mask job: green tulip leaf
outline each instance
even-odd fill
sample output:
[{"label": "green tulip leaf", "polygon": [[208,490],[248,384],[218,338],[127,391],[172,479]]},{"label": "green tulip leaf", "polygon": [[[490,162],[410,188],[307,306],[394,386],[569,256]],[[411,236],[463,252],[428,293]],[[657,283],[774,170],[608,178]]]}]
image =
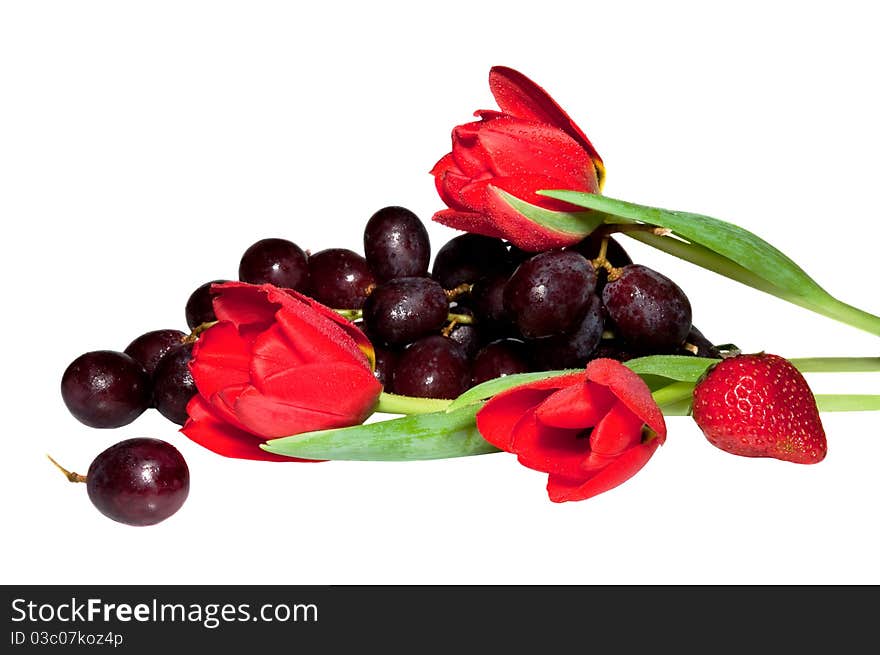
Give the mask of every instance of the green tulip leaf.
[{"label": "green tulip leaf", "polygon": [[[596,194],[562,190],[538,191],[538,193],[610,216],[605,223],[624,224],[643,224],[667,229],[671,233],[664,235],[642,230],[625,230],[628,236],[692,263],[815,312],[880,336],[880,318],[834,298],[792,260],[779,250],[751,232],[728,222],[700,214],[649,207]],[[535,217],[535,222],[541,224],[541,217]]]},{"label": "green tulip leaf", "polygon": [[479,403],[500,393],[514,387],[532,382],[580,372],[584,369],[576,369],[574,370],[559,370],[525,373],[511,374],[489,380],[473,387],[459,396],[447,407],[447,411],[454,411],[475,403]]},{"label": "green tulip leaf", "polygon": [[533,222],[548,228],[553,231],[565,233],[577,238],[582,238],[604,223],[609,217],[603,213],[594,211],[574,212],[569,212],[549,210],[526,202],[496,187],[491,187],[494,192],[517,212],[521,214]]},{"label": "green tulip leaf", "polygon": [[633,359],[623,362],[626,366],[641,376],[655,376],[675,381],[688,382],[695,382],[706,372],[707,368],[721,360],[715,359],[683,355],[653,355]]},{"label": "green tulip leaf", "polygon": [[451,458],[491,453],[499,450],[483,439],[476,428],[475,415],[480,405],[472,404],[455,411],[444,411],[408,416],[350,427],[310,432],[271,440],[261,445],[262,449],[278,455],[315,460],[403,461]]}]

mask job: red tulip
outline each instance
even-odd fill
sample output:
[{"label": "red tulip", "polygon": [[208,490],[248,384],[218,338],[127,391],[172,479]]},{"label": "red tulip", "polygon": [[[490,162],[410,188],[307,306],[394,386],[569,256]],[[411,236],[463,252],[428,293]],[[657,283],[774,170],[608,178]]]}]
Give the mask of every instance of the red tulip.
[{"label": "red tulip", "polygon": [[452,152],[443,157],[432,169],[438,193],[450,209],[437,212],[432,219],[449,226],[466,231],[507,239],[525,251],[541,251],[577,243],[583,236],[539,225],[512,207],[504,197],[503,192],[547,210],[582,212],[579,208],[534,193],[543,189],[562,189],[596,193],[600,191],[604,176],[604,166],[598,154],[582,131],[544,90],[522,74],[510,68],[496,66],[490,70],[489,85],[501,111],[480,110],[474,113],[480,120],[455,127],[452,134]]},{"label": "red tulip", "polygon": [[361,424],[373,411],[382,388],[372,371],[373,349],[366,337],[353,325],[328,308],[301,294],[272,286],[231,282],[212,286],[216,294],[213,302],[218,323],[205,331],[195,343],[190,367],[198,392],[186,408],[190,417],[181,430],[192,440],[219,454],[237,458],[288,461],[292,458],[272,455],[260,449],[259,444],[267,439],[316,430]]},{"label": "red tulip", "polygon": [[476,414],[477,426],[483,438],[502,450],[517,454],[520,464],[549,474],[547,489],[550,499],[555,502],[586,499],[613,488],[626,481],[641,469],[666,438],[665,421],[646,384],[638,375],[619,362],[608,358],[590,361],[583,372],[543,380],[518,386],[496,395]]}]

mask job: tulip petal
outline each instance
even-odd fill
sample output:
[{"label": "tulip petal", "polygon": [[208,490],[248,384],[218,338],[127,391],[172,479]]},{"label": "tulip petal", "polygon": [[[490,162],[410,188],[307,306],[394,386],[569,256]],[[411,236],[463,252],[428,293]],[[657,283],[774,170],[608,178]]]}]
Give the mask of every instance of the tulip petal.
[{"label": "tulip petal", "polygon": [[244,390],[235,402],[234,413],[247,429],[265,438],[274,438],[322,429],[351,426],[362,422],[372,413],[381,390],[381,385],[370,370],[356,364],[333,362],[299,366],[254,382],[254,386]]},{"label": "tulip petal", "polygon": [[262,440],[247,432],[238,429],[215,415],[210,405],[200,396],[196,394],[187,406],[188,419],[180,431],[196,443],[216,453],[227,457],[243,459],[277,461],[312,461],[274,455],[262,450],[259,446]]},{"label": "tulip petal", "polygon": [[639,471],[647,462],[661,443],[656,439],[630,449],[612,460],[595,474],[587,478],[569,477],[551,474],[548,479],[547,490],[550,500],[554,502],[559,502],[583,500],[607,491],[625,482]]},{"label": "tulip petal", "polygon": [[430,173],[435,176],[435,186],[438,193],[445,204],[453,210],[468,211],[467,207],[461,203],[460,190],[471,182],[470,178],[462,173],[456,164],[452,153],[448,153],[435,164]]},{"label": "tulip petal", "polygon": [[496,66],[491,68],[489,76],[489,87],[496,101],[503,112],[519,117],[552,125],[566,132],[586,150],[594,164],[600,188],[604,180],[605,174],[604,165],[600,156],[584,133],[546,91],[520,72],[504,66]]},{"label": "tulip petal", "polygon": [[581,462],[589,455],[590,444],[586,435],[579,436],[579,431],[548,426],[537,420],[534,412],[530,412],[521,418],[514,427],[512,434],[513,451],[517,454],[519,463],[532,469],[548,473],[570,476],[584,475]]},{"label": "tulip petal", "polygon": [[639,444],[642,439],[642,429],[645,423],[622,402],[618,401],[613,406],[598,423],[590,438],[590,444],[592,452],[599,456],[610,457],[615,457],[625,450]]},{"label": "tulip petal", "polygon": [[474,212],[466,212],[450,209],[438,211],[433,215],[432,220],[452,228],[496,238],[505,238],[505,234],[496,227],[494,223],[483,214]]},{"label": "tulip petal", "polygon": [[268,301],[266,294],[266,288],[272,285],[257,285],[234,281],[212,285],[212,290],[215,294],[213,300],[214,311],[218,320],[231,322],[238,328],[249,326],[259,329],[264,329],[273,323],[278,306],[274,303]]},{"label": "tulip petal", "polygon": [[581,383],[585,380],[585,373],[581,372],[536,381],[511,388],[496,395],[488,401],[476,414],[477,427],[483,438],[502,450],[512,453],[512,434],[517,421],[558,389],[564,387]]},{"label": "tulip petal", "polygon": [[248,339],[242,335],[232,322],[222,321],[203,332],[193,346],[193,352],[189,367],[196,385],[200,394],[207,398],[228,386],[233,386],[249,382],[250,355],[251,345]]},{"label": "tulip petal", "polygon": [[[516,177],[524,175],[538,175],[557,180],[556,188],[569,190],[574,189],[591,192],[598,191],[598,184],[592,160],[579,144],[564,132],[550,125],[521,120],[513,117],[505,116],[486,121],[458,126],[453,133],[453,156],[464,174],[475,179],[486,177],[488,172],[493,177]],[[533,191],[545,187],[532,187]]]},{"label": "tulip petal", "polygon": [[570,387],[561,389],[543,402],[536,412],[538,420],[546,425],[559,428],[576,429],[582,429],[595,426],[608,411],[615,402],[615,398],[607,388],[600,385],[588,383],[581,385],[574,385]]},{"label": "tulip petal", "polygon": [[653,398],[647,385],[640,376],[619,362],[608,358],[600,358],[589,362],[585,370],[588,379],[594,382],[605,386],[655,433],[660,443],[665,442],[666,432],[666,424],[662,413]]}]

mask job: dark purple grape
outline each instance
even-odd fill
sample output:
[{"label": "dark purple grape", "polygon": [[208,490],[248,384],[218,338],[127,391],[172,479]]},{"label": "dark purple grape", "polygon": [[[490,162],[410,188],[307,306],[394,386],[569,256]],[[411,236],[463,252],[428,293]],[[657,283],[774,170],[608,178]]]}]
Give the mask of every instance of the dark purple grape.
[{"label": "dark purple grape", "polygon": [[76,358],[64,371],[61,382],[61,392],[64,403],[75,418],[86,425],[96,428],[117,428],[131,423],[150,406],[151,398],[150,377],[142,365],[130,356],[122,352],[106,350],[88,352]]},{"label": "dark purple grape", "polygon": [[473,285],[469,294],[467,302],[480,322],[496,327],[504,326],[510,323],[510,319],[504,305],[504,292],[509,276],[505,274],[493,274],[479,279]]},{"label": "dark purple grape", "polygon": [[607,283],[602,292],[603,303],[613,324],[613,331],[625,344],[642,352],[659,353],[672,352],[682,346],[691,328],[692,311],[689,301],[683,291],[670,279],[644,265],[632,264],[620,269],[620,277]]},{"label": "dark purple grape", "polygon": [[125,348],[124,352],[140,363],[146,370],[148,374],[152,377],[157,365],[164,355],[174,348],[181,345],[187,336],[184,332],[174,329],[161,329],[147,332],[136,338]]},{"label": "dark purple grape", "polygon": [[452,289],[463,283],[472,283],[488,274],[508,272],[511,268],[510,259],[506,244],[502,240],[473,233],[466,233],[453,238],[441,247],[435,257],[431,275],[446,289]]},{"label": "dark purple grape", "polygon": [[441,335],[431,335],[414,342],[401,354],[394,371],[393,381],[395,393],[409,396],[452,399],[464,392],[469,387],[470,375],[469,364],[463,349],[456,343]]},{"label": "dark purple grape", "polygon": [[364,232],[364,250],[366,260],[378,280],[383,281],[401,277],[426,277],[430,258],[430,245],[428,232],[419,217],[408,209],[398,206],[387,206],[375,212],[367,222]]},{"label": "dark purple grape", "polygon": [[202,324],[217,321],[213,306],[213,294],[211,290],[212,285],[226,282],[227,280],[218,279],[207,282],[201,285],[192,292],[188,299],[185,309],[186,321],[189,328],[194,329]]},{"label": "dark purple grape", "polygon": [[592,355],[591,359],[606,358],[612,359],[623,362],[640,356],[639,354],[629,349],[618,339],[613,338],[607,339],[603,338]]},{"label": "dark purple grape", "polygon": [[577,327],[584,316],[596,286],[596,275],[590,262],[576,252],[560,250],[552,250],[534,256],[522,263],[513,274],[505,287],[503,298],[505,310],[516,324],[522,336],[528,338],[539,338],[564,333]]},{"label": "dark purple grape", "polygon": [[[601,235],[591,234],[576,244],[567,248],[567,250],[572,250],[579,253],[587,259],[592,260],[597,258],[600,251],[603,238]],[[606,260],[614,267],[622,267],[633,263],[632,259],[620,244],[609,236],[605,256]]]},{"label": "dark purple grape", "polygon": [[473,358],[482,346],[487,340],[484,334],[485,330],[484,326],[473,324],[456,324],[448,332],[448,338],[460,345],[469,359]]},{"label": "dark purple grape", "polygon": [[311,255],[308,260],[310,287],[310,295],[319,302],[331,308],[348,309],[360,309],[376,281],[364,257],[348,249],[333,248],[320,251]]},{"label": "dark purple grape", "polygon": [[266,238],[254,243],[244,252],[239,265],[239,280],[257,285],[267,283],[283,288],[293,289],[304,293],[308,292],[309,273],[307,255],[298,245],[285,239],[275,238]]},{"label": "dark purple grape", "polygon": [[190,479],[188,467],[180,452],[169,443],[157,439],[145,438],[133,438],[118,443],[101,452],[91,463],[86,478],[87,493],[92,503],[101,513],[115,521],[134,526],[153,525],[168,518],[180,509],[188,495]]},{"label": "dark purple grape", "polygon": [[569,333],[534,340],[529,342],[532,364],[537,370],[552,370],[574,368],[583,368],[594,353],[602,338],[604,323],[600,300],[596,295],[592,295],[585,315],[578,327]]},{"label": "dark purple grape", "polygon": [[489,343],[478,352],[472,363],[472,385],[476,385],[489,380],[508,375],[527,372],[531,370],[526,351],[526,346],[522,341],[514,339],[501,339]]},{"label": "dark purple grape", "polygon": [[368,297],[363,308],[364,322],[369,333],[385,344],[404,345],[440,329],[446,321],[449,310],[449,302],[445,292],[439,284],[429,278],[408,277],[394,279],[378,285]]},{"label": "dark purple grape", "polygon": [[394,369],[399,358],[399,352],[395,350],[378,345],[374,345],[376,365],[374,371],[374,375],[382,385],[385,392],[394,393],[393,386],[393,375]]},{"label": "dark purple grape", "polygon": [[186,409],[189,402],[196,392],[196,386],[188,365],[192,357],[192,343],[181,345],[167,354],[159,363],[153,377],[153,398],[156,409],[166,418],[179,425],[183,425],[188,417]]},{"label": "dark purple grape", "polygon": [[679,354],[686,355],[694,355],[698,357],[711,358],[718,359],[722,357],[721,351],[696,328],[692,326],[685,341],[684,346],[679,350]]}]

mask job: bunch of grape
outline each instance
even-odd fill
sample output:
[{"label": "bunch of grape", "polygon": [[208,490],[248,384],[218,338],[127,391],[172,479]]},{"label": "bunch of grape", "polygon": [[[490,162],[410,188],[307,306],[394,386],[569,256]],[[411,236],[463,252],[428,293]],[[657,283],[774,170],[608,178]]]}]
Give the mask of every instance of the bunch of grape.
[{"label": "bunch of grape", "polygon": [[[477,383],[513,373],[583,367],[589,359],[602,356],[624,360],[637,355],[674,353],[718,357],[718,351],[691,323],[691,306],[685,294],[672,280],[645,266],[634,263],[618,242],[608,236],[592,235],[572,247],[528,254],[500,239],[467,233],[452,238],[437,251],[430,272],[431,248],[427,230],[417,215],[402,206],[385,206],[367,220],[363,235],[364,255],[339,247],[310,254],[287,239],[267,238],[250,245],[239,261],[239,280],[256,284],[269,283],[304,293],[355,321],[373,343],[376,353],[376,375],[387,391],[416,397],[453,398]],[[153,330],[137,337],[122,351],[103,350],[86,353],[71,363],[62,377],[62,395],[70,411],[84,424],[105,429],[126,425],[151,406],[179,426],[186,422],[186,405],[196,391],[188,366],[198,332],[215,321],[210,286],[224,280],[215,278],[193,290],[184,308],[190,334],[176,329]]]}]

